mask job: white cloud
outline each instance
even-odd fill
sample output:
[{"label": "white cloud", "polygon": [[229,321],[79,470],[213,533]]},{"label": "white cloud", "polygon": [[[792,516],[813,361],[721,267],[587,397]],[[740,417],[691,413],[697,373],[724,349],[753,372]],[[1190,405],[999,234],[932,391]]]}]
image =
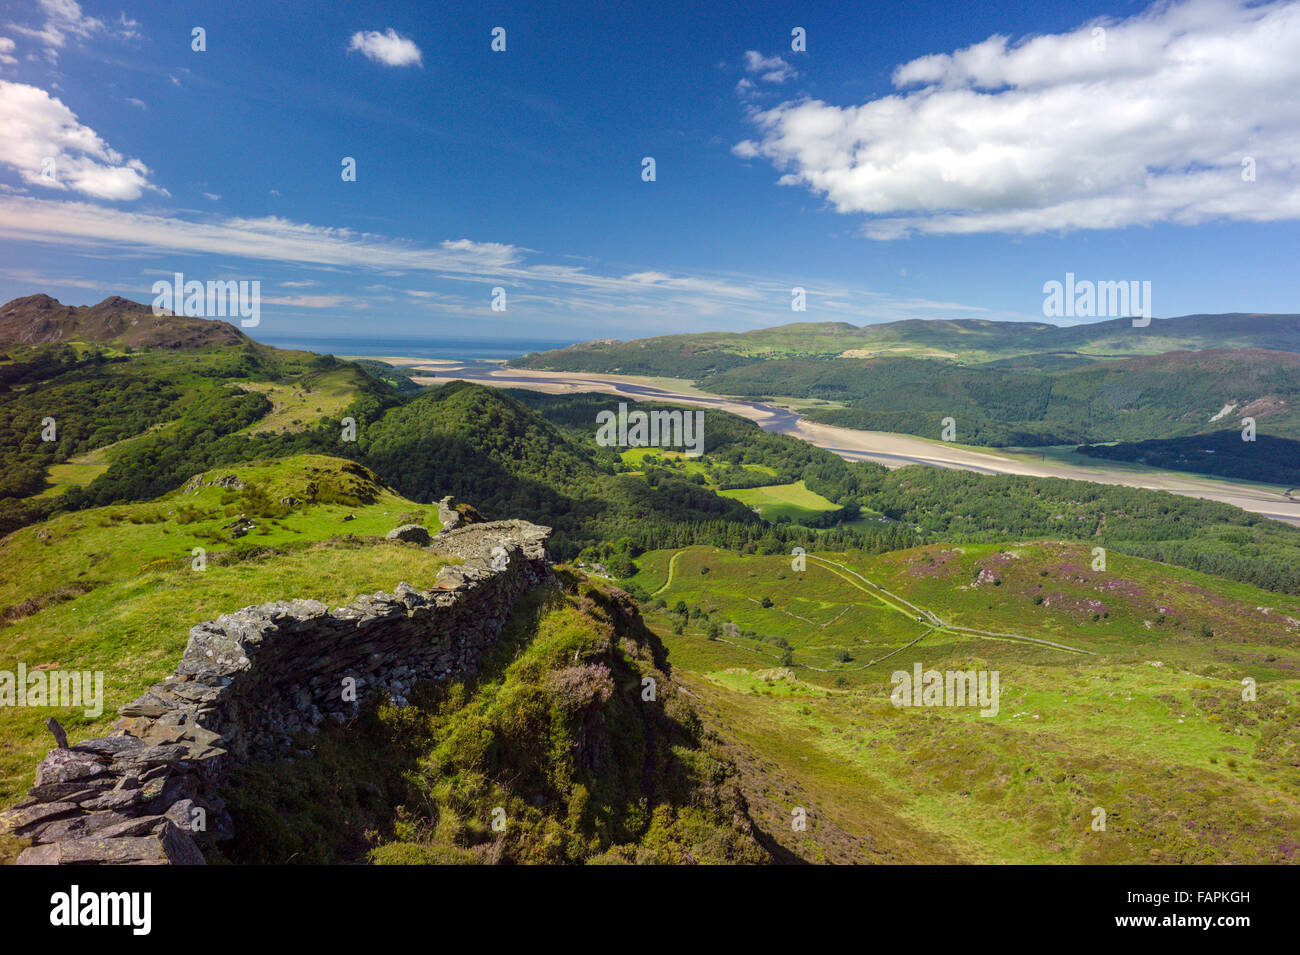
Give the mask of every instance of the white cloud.
[{"label": "white cloud", "polygon": [[208,192],[203,192],[202,195],[206,198],[212,201],[217,201],[221,199],[221,195]]},{"label": "white cloud", "polygon": [[[91,129],[79,123],[74,113],[58,99],[37,87],[0,80],[0,163],[14,167],[26,184],[64,191],[75,191],[98,199],[135,200],[147,189],[167,194],[149,181],[150,171],[140,160],[126,158],[111,148]],[[52,177],[45,174],[50,159],[54,162]]]},{"label": "white cloud", "polygon": [[759,74],[759,79],[765,82],[779,84],[798,76],[797,71],[789,64],[779,56],[765,57],[757,51],[750,50],[745,52],[746,63],[745,68],[748,73]]},{"label": "white cloud", "polygon": [[0,36],[0,64],[13,65],[17,63],[17,58],[11,55],[14,51],[16,45],[13,39],[6,37]]},{"label": "white cloud", "polygon": [[130,105],[143,110],[147,110],[148,108],[144,102],[138,98],[130,97],[125,101]]},{"label": "white cloud", "polygon": [[101,20],[84,14],[79,4],[73,0],[39,0],[38,6],[45,19],[40,27],[28,27],[16,24],[11,25],[12,29],[23,35],[37,40],[50,60],[54,61],[70,39],[87,40],[101,34],[127,40],[140,38],[139,23],[120,14],[117,22],[112,26],[107,25]]},{"label": "white cloud", "polygon": [[397,34],[391,27],[383,33],[376,31],[364,31],[355,33],[352,37],[348,49],[359,51],[371,60],[390,66],[422,65],[422,53],[416,44],[410,39]]},{"label": "white cloud", "polygon": [[[892,77],[899,92],[858,106],[841,107],[810,99],[749,113],[760,134],[732,148],[740,158],[764,157],[784,173],[779,183],[803,187],[826,198],[841,213],[867,215],[866,235],[888,239],[918,233],[1032,232],[1219,220],[1264,221],[1300,218],[1300,24],[1300,2],[1290,0],[1249,6],[1242,0],[1193,0],[1177,5],[1159,4],[1128,20],[1089,22],[1068,33],[1030,38],[1014,43],[999,35],[957,52],[923,57],[897,67]],[[1245,158],[1255,160],[1256,181],[1242,180]]]}]

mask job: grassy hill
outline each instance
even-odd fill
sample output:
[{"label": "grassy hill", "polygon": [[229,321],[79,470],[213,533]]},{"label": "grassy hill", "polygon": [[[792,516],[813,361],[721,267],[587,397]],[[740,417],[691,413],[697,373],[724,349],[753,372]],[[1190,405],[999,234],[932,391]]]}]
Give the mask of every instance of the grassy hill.
[{"label": "grassy hill", "polygon": [[1134,329],[1130,319],[1118,319],[1064,328],[1046,323],[975,320],[909,320],[858,327],[844,322],[803,322],[738,333],[713,332],[672,335],[627,341],[601,340],[530,355],[509,362],[509,366],[562,371],[581,371],[693,378],[760,360],[811,358],[927,357],[974,363],[1031,355],[1076,354],[1091,357],[1127,357],[1183,350],[1256,348],[1300,353],[1300,316],[1239,314],[1197,315],[1153,320],[1148,328]]},{"label": "grassy hill", "polygon": [[1300,354],[1254,350],[1229,351],[1218,349],[1100,362],[1054,371],[1016,370],[905,358],[817,361],[773,361],[736,369],[706,378],[701,385],[714,391],[752,398],[768,398],[778,388],[797,397],[839,402],[843,407],[807,411],[812,420],[845,427],[903,432],[938,438],[944,417],[954,417],[961,442],[990,446],[1035,446],[1130,440],[1207,433],[1237,426],[1243,416],[1254,417],[1260,430],[1293,440],[1300,437]]},{"label": "grassy hill", "polygon": [[[442,561],[381,536],[402,522],[438,528],[436,500],[451,493],[492,518],[523,517],[558,528],[552,551],[622,579],[626,594],[562,568],[560,587],[539,591],[519,606],[504,640],[472,680],[424,689],[413,708],[377,707],[346,732],[327,731],[306,742],[316,757],[246,766],[227,793],[240,837],[224,850],[226,862],[758,862],[762,861],[1291,862],[1300,843],[1300,530],[1214,502],[1081,482],[858,464],[725,413],[707,411],[703,457],[595,444],[596,413],[618,403],[616,396],[509,393],[462,382],[409,394],[349,362],[248,344],[135,351],[80,343],[10,348],[0,360],[0,429],[13,450],[3,463],[8,531],[0,540],[0,658],[106,673],[105,715],[55,712],[74,740],[106,731],[117,707],[172,670],[191,624],[261,600],[308,596],[336,604],[364,591],[431,584]],[[1295,355],[1202,352],[1122,362],[1126,378],[1070,370],[997,371],[1050,379],[1052,389],[1143,387],[1120,406],[1168,415],[1181,405],[1146,403],[1148,388],[1200,408],[1213,389],[1166,387],[1181,374],[1264,390]],[[995,717],[958,707],[899,709],[889,703],[892,671],[924,668],[998,670],[1003,694]],[[49,742],[42,710],[0,707],[0,805],[17,797]],[[952,361],[896,358],[814,360],[821,369],[909,362],[970,372]],[[657,709],[638,695],[646,675],[661,687]],[[951,391],[979,403],[973,379],[954,378]],[[58,440],[39,441],[42,417],[57,418]],[[1257,681],[1258,700],[1241,699],[1243,677]],[[489,826],[495,807],[507,811],[504,834]],[[356,419],[356,441],[342,440],[342,418]],[[15,856],[19,842],[0,838],[0,858]],[[1095,808],[1106,809],[1108,829],[1091,829]],[[794,545],[808,551],[806,568],[791,566]],[[807,830],[792,827],[794,809],[807,811]]]},{"label": "grassy hill", "polygon": [[[1107,571],[1093,571],[1090,549],[1048,540],[973,546],[930,546],[875,556],[812,554],[803,572],[793,571],[790,556],[743,557],[705,547],[645,556],[634,584],[656,592],[649,621],[667,645],[677,678],[697,696],[706,719],[721,727],[756,823],[796,858],[812,861],[975,862],[1289,862],[1300,848],[1300,734],[1300,601],[1136,558],[1111,555]],[[899,708],[890,704],[891,674],[920,662],[925,669],[999,670],[1001,698],[996,716],[963,706]],[[807,811],[807,832],[793,831],[790,814],[797,805]],[[1241,679],[1257,680],[1258,700],[1243,702]],[[1106,809],[1107,829],[1093,831],[1094,807]]]},{"label": "grassy hill", "polygon": [[[916,320],[857,328],[843,323],[802,323],[749,332],[680,335],[623,342],[599,341],[527,356],[510,363],[516,367],[688,378],[704,391],[761,400],[787,400],[806,406],[809,419],[837,426],[938,437],[945,417],[955,418],[963,444],[1022,447],[1135,441],[1210,433],[1253,416],[1260,431],[1293,442],[1300,442],[1300,316],[1223,315],[1154,320],[1149,328],[1135,329],[1127,319],[1064,328],[1038,323]],[[1289,468],[1287,482],[1300,481],[1300,443],[1295,443],[1280,458],[1267,460],[1268,469]]]}]

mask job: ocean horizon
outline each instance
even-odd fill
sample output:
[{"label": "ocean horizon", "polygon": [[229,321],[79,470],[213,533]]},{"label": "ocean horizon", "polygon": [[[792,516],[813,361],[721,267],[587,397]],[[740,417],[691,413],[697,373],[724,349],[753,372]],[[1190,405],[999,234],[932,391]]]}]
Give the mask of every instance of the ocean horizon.
[{"label": "ocean horizon", "polygon": [[259,342],[284,349],[303,350],[324,354],[359,356],[396,356],[429,359],[462,360],[504,360],[535,352],[574,345],[575,340],[488,338],[450,338],[432,336],[263,336],[254,338]]}]

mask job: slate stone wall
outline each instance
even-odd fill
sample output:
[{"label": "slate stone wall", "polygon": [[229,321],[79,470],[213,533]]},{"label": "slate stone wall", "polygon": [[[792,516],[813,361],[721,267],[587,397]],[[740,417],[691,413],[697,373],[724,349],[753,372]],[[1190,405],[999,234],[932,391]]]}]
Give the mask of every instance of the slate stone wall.
[{"label": "slate stone wall", "polygon": [[313,730],[326,720],[345,722],[382,687],[401,705],[416,682],[472,674],[482,651],[496,640],[517,599],[551,577],[545,546],[550,529],[521,521],[500,521],[443,529],[426,549],[464,562],[440,569],[434,589],[420,592],[402,582],[393,592],[362,596],[334,610],[315,600],[292,600],[247,607],[193,627],[180,664],[171,676],[122,708],[113,734],[51,751],[40,764],[29,797],[0,816],[0,825],[34,841],[18,858],[18,864],[203,864],[202,847],[231,834],[231,821],[217,792],[233,764],[283,752],[297,734]]}]

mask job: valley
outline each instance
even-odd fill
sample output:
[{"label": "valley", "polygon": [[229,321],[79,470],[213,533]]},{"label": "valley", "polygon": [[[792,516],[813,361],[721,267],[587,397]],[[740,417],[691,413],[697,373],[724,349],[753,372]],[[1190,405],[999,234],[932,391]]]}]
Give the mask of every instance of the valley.
[{"label": "valley", "polygon": [[[390,358],[382,362],[282,350],[178,324],[176,348],[126,345],[123,319],[65,341],[7,344],[0,360],[0,429],[10,442],[0,499],[0,650],[27,672],[98,671],[104,675],[103,713],[55,708],[71,741],[145,730],[115,711],[158,684],[192,643],[191,627],[290,600],[391,607],[392,593],[435,593],[462,564],[433,545],[446,522],[529,521],[549,529],[550,578],[519,601],[475,669],[368,699],[353,720],[299,736],[291,750],[237,765],[220,791],[234,834],[203,844],[207,860],[227,863],[1292,863],[1300,846],[1300,529],[1283,487],[1105,462],[1065,445],[1033,452],[860,430],[813,419],[847,407],[804,396],[787,402],[711,394],[685,380]],[[0,803],[11,821],[70,811],[22,795],[48,770],[47,706],[0,707]],[[621,400],[643,411],[692,410],[703,418],[703,441],[686,447],[618,447],[599,431]],[[967,677],[995,695],[945,703],[921,682]],[[0,861],[31,848],[20,835],[0,835]],[[895,706],[900,676],[917,681],[916,705]],[[27,825],[42,840],[73,825],[69,818]],[[57,440],[41,440],[42,418],[56,420]],[[512,824],[502,835],[491,819],[498,808]],[[154,739],[172,738],[168,724],[150,725]]]},{"label": "valley", "polygon": [[409,370],[437,372],[412,376],[420,384],[433,385],[461,379],[506,388],[523,388],[551,394],[594,392],[613,394],[635,400],[668,402],[680,405],[715,408],[753,420],[767,431],[794,436],[851,460],[872,461],[891,467],[913,464],[969,470],[986,474],[1008,474],[1069,479],[1162,491],[1226,503],[1275,519],[1300,526],[1300,502],[1286,496],[1287,486],[1260,484],[1143,467],[1101,464],[1090,466],[1048,460],[1044,453],[995,450],[938,441],[901,433],[863,431],[820,423],[777,403],[709,395],[684,382],[668,382],[629,376],[566,372],[535,372],[511,369],[488,370],[472,367],[422,369],[419,359],[390,358],[386,361]]}]

